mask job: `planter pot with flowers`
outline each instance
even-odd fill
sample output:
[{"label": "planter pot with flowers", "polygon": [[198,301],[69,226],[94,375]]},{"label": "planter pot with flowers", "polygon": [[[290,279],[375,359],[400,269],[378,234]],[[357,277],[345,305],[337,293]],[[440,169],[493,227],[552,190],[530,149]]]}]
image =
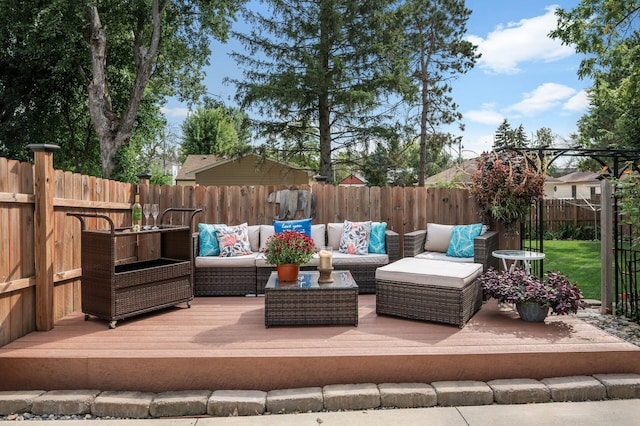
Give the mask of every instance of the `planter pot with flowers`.
[{"label": "planter pot with flowers", "polygon": [[265,253],[266,257],[266,262],[276,266],[279,280],[284,281],[293,281],[297,280],[300,265],[308,263],[316,252],[316,248],[313,240],[303,232],[293,231],[285,231],[271,236],[267,241]]},{"label": "planter pot with flowers", "polygon": [[548,271],[544,280],[540,280],[537,276],[528,274],[519,268],[513,270],[500,272],[494,269],[490,269],[479,277],[485,298],[490,297],[501,303],[515,304],[521,318],[526,321],[543,322],[549,310],[553,314],[562,315],[576,312],[586,306],[580,290],[561,273]]},{"label": "planter pot with flowers", "polygon": [[483,217],[483,222],[488,223],[492,220],[502,223],[505,228],[507,237],[512,237],[519,233],[519,224],[527,218],[531,208],[535,203],[544,197],[544,175],[539,171],[540,166],[536,167],[532,166],[524,155],[504,150],[482,154],[478,163],[478,169],[471,177],[470,193],[480,207],[480,213]]}]

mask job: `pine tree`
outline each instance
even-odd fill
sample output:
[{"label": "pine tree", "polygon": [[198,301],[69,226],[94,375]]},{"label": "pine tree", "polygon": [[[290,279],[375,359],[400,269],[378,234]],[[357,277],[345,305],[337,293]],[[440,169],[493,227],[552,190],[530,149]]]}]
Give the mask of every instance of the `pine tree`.
[{"label": "pine tree", "polygon": [[[452,124],[462,118],[451,95],[453,80],[473,67],[479,56],[476,52],[477,47],[465,39],[467,21],[471,13],[465,6],[464,0],[416,0],[407,2],[400,8],[405,24],[406,48],[402,51],[406,54],[414,89],[408,99],[413,105],[418,105],[420,113],[420,157],[418,177],[418,185],[424,185],[427,159],[432,148],[428,147],[429,140],[440,140],[434,136],[441,133],[440,126]],[[414,93],[419,93],[419,99],[413,99]]]},{"label": "pine tree", "polygon": [[355,152],[367,151],[357,144],[366,144],[392,117],[380,112],[385,97],[395,92],[399,83],[390,54],[398,50],[395,44],[400,30],[394,17],[394,2],[389,0],[359,0],[351,1],[329,0],[267,0],[270,14],[247,11],[247,19],[254,29],[248,34],[235,34],[247,48],[247,54],[235,52],[233,56],[243,68],[243,79],[232,79],[238,89],[238,99],[243,107],[255,109],[263,118],[259,124],[264,137],[276,144],[304,141],[297,145],[306,147],[310,135],[317,140],[319,155],[319,174],[332,178],[332,150],[345,148]]}]

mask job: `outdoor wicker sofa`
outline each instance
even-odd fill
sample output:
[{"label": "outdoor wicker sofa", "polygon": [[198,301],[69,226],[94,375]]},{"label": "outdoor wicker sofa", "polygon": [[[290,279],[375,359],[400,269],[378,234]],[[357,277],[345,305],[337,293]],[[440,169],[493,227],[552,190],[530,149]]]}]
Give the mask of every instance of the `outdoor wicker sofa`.
[{"label": "outdoor wicker sofa", "polygon": [[477,263],[482,264],[484,272],[491,267],[498,268],[498,259],[492,256],[493,251],[498,250],[499,236],[497,232],[486,230],[480,235],[474,238],[473,257],[455,257],[446,255],[450,240],[451,231],[454,225],[448,225],[434,224],[428,223],[426,229],[418,230],[404,234],[403,242],[404,244],[404,253],[403,257],[416,257],[425,259],[449,261],[454,262]]},{"label": "outdoor wicker sofa", "polygon": [[[273,225],[248,225],[251,254],[231,257],[211,256],[201,256],[198,234],[196,245],[194,292],[195,296],[234,296],[263,294],[268,279],[275,266],[266,263],[265,255],[261,252],[268,237],[275,232]],[[375,273],[376,269],[400,258],[400,241],[399,234],[388,229],[385,232],[385,253],[370,253],[363,255],[340,253],[338,248],[344,223],[312,224],[311,233],[317,247],[333,246],[333,270],[349,270],[357,283],[360,293],[375,294]],[[301,270],[317,270],[318,260],[315,256],[309,263],[301,266]]]}]

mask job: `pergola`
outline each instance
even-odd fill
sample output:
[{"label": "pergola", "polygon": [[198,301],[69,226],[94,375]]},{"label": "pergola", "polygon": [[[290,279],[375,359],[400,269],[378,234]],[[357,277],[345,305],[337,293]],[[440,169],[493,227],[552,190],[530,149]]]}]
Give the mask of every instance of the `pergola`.
[{"label": "pergola", "polygon": [[[640,172],[640,150],[635,150],[615,148],[590,148],[574,147],[558,148],[546,146],[540,147],[506,147],[502,149],[514,151],[524,155],[528,162],[534,167],[544,164],[548,167],[561,157],[570,157],[589,158],[601,165],[601,200],[613,199],[613,203],[602,202],[600,214],[601,220],[601,256],[602,270],[601,274],[602,290],[601,294],[603,312],[609,312],[617,304],[621,286],[626,276],[631,276],[630,282],[634,287],[631,291],[632,300],[637,300],[638,292],[635,278],[637,257],[635,252],[631,252],[631,259],[623,262],[621,254],[626,251],[621,238],[617,210],[617,200],[609,178],[620,178],[624,172],[630,169],[636,172]],[[544,221],[544,200],[540,200],[537,206],[537,223],[533,224],[538,230],[537,250],[543,251]],[[541,276],[543,266],[541,261],[539,273]],[[611,270],[611,265],[615,266],[615,275]],[[544,163],[536,161],[534,159],[544,159]],[[613,292],[615,288],[615,301]],[[629,259],[625,254],[624,259]]]}]

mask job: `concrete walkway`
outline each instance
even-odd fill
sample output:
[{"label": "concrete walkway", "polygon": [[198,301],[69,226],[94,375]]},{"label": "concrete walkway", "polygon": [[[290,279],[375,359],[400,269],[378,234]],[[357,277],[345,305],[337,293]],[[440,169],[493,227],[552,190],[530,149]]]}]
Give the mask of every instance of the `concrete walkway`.
[{"label": "concrete walkway", "polygon": [[[105,420],[90,420],[64,421],[64,425],[107,426],[255,426],[344,426],[431,425],[490,425],[495,426],[516,424],[520,426],[563,425],[597,426],[610,425],[615,426],[638,425],[640,421],[640,399],[628,399],[591,402],[577,402],[473,406],[351,411],[233,417],[180,418],[170,419]],[[43,425],[51,425],[52,421],[29,421],[24,424],[34,426]]]}]

